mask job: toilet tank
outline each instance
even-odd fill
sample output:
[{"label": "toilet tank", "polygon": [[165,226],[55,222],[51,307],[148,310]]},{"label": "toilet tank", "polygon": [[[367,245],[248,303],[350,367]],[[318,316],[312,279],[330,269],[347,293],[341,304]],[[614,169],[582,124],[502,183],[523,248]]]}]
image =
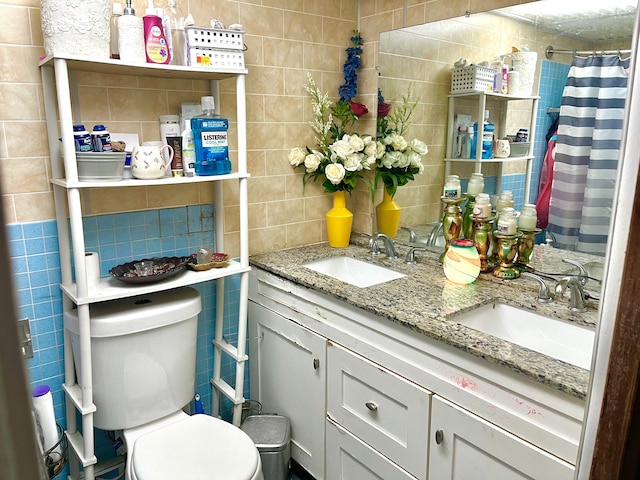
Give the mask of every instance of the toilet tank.
[{"label": "toilet tank", "polygon": [[[90,305],[93,389],[93,397],[97,410],[94,415],[94,426],[106,430],[115,430],[135,427],[176,412],[190,402],[194,395],[197,328],[198,315],[201,310],[201,300],[198,291],[190,287],[182,287],[177,289],[98,303]],[[64,325],[71,335],[75,364],[79,380],[83,366],[80,360],[77,309],[64,313]]]}]

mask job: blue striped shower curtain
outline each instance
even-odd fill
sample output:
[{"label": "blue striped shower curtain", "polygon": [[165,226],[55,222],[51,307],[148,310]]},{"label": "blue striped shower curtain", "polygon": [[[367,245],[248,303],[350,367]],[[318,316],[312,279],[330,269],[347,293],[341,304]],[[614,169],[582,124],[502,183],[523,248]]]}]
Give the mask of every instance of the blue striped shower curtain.
[{"label": "blue striped shower curtain", "polygon": [[616,179],[630,60],[611,55],[596,55],[588,57],[575,57],[572,64],[564,91],[560,109],[557,144],[549,209],[549,220],[548,231],[552,232],[559,248],[604,255],[607,241]]}]

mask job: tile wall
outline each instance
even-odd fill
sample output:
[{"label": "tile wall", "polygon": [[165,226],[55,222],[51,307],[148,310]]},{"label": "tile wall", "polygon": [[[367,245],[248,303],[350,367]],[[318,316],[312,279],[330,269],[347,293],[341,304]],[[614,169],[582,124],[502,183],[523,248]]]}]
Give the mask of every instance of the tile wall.
[{"label": "tile wall", "polygon": [[[16,295],[20,318],[29,318],[33,337],[34,357],[27,362],[31,386],[45,384],[51,386],[57,422],[65,426],[64,401],[61,385],[64,381],[62,296],[60,289],[60,254],[55,220],[8,225],[11,261],[16,285]],[[167,256],[183,256],[195,251],[199,245],[213,245],[213,209],[211,205],[193,206],[125,213],[90,216],[85,219],[85,226],[87,250],[99,252],[101,262],[101,276],[108,276],[110,268],[133,259]],[[207,412],[211,414],[211,388],[209,383],[213,370],[213,349],[211,341],[215,334],[216,282],[207,282],[196,286],[202,297],[202,311],[199,317],[196,364],[196,391],[200,393]],[[235,276],[225,280],[225,335],[228,341],[235,345],[237,341],[237,321],[239,290],[239,278]],[[235,377],[235,365],[226,354],[223,358],[223,377],[231,383]],[[229,417],[230,405],[224,401],[223,417]],[[246,394],[248,399],[248,368]]]}]

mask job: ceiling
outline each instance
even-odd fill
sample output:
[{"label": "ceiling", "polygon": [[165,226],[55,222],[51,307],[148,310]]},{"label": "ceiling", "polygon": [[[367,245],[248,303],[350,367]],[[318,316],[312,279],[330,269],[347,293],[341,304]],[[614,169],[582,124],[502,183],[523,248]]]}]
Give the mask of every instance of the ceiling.
[{"label": "ceiling", "polygon": [[553,33],[576,37],[583,40],[596,42],[628,39],[632,38],[637,7],[637,0],[561,0],[543,0],[535,2],[501,9],[500,13],[534,24],[543,29]]}]

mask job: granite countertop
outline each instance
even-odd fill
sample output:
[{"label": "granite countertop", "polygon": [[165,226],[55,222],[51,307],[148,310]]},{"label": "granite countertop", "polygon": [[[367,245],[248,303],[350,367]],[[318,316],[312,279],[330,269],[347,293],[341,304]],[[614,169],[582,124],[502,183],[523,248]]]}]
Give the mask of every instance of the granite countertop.
[{"label": "granite countertop", "polygon": [[[537,302],[538,283],[526,277],[511,281],[498,279],[489,274],[483,274],[471,285],[457,285],[446,279],[436,253],[428,251],[416,251],[417,264],[408,265],[403,262],[407,246],[397,245],[398,259],[389,259],[383,254],[374,258],[367,247],[369,236],[354,234],[348,247],[339,249],[331,248],[325,243],[255,255],[250,258],[251,265],[303,286],[331,296],[376,315],[401,324],[432,338],[446,343],[490,362],[497,364],[578,398],[586,399],[589,377],[589,371],[461,325],[455,321],[455,315],[497,301],[552,317],[571,321],[594,328],[597,320],[597,302],[587,301],[588,311],[584,313],[571,313],[567,297],[547,304]],[[362,289],[342,282],[304,267],[305,263],[336,255],[347,256],[379,264],[405,274],[405,277]],[[548,273],[577,273],[577,268],[561,262],[562,257],[586,263],[603,262],[600,257],[565,251],[546,246],[536,246],[531,263],[538,270]],[[584,289],[596,297],[599,297],[599,282],[590,281]]]}]

